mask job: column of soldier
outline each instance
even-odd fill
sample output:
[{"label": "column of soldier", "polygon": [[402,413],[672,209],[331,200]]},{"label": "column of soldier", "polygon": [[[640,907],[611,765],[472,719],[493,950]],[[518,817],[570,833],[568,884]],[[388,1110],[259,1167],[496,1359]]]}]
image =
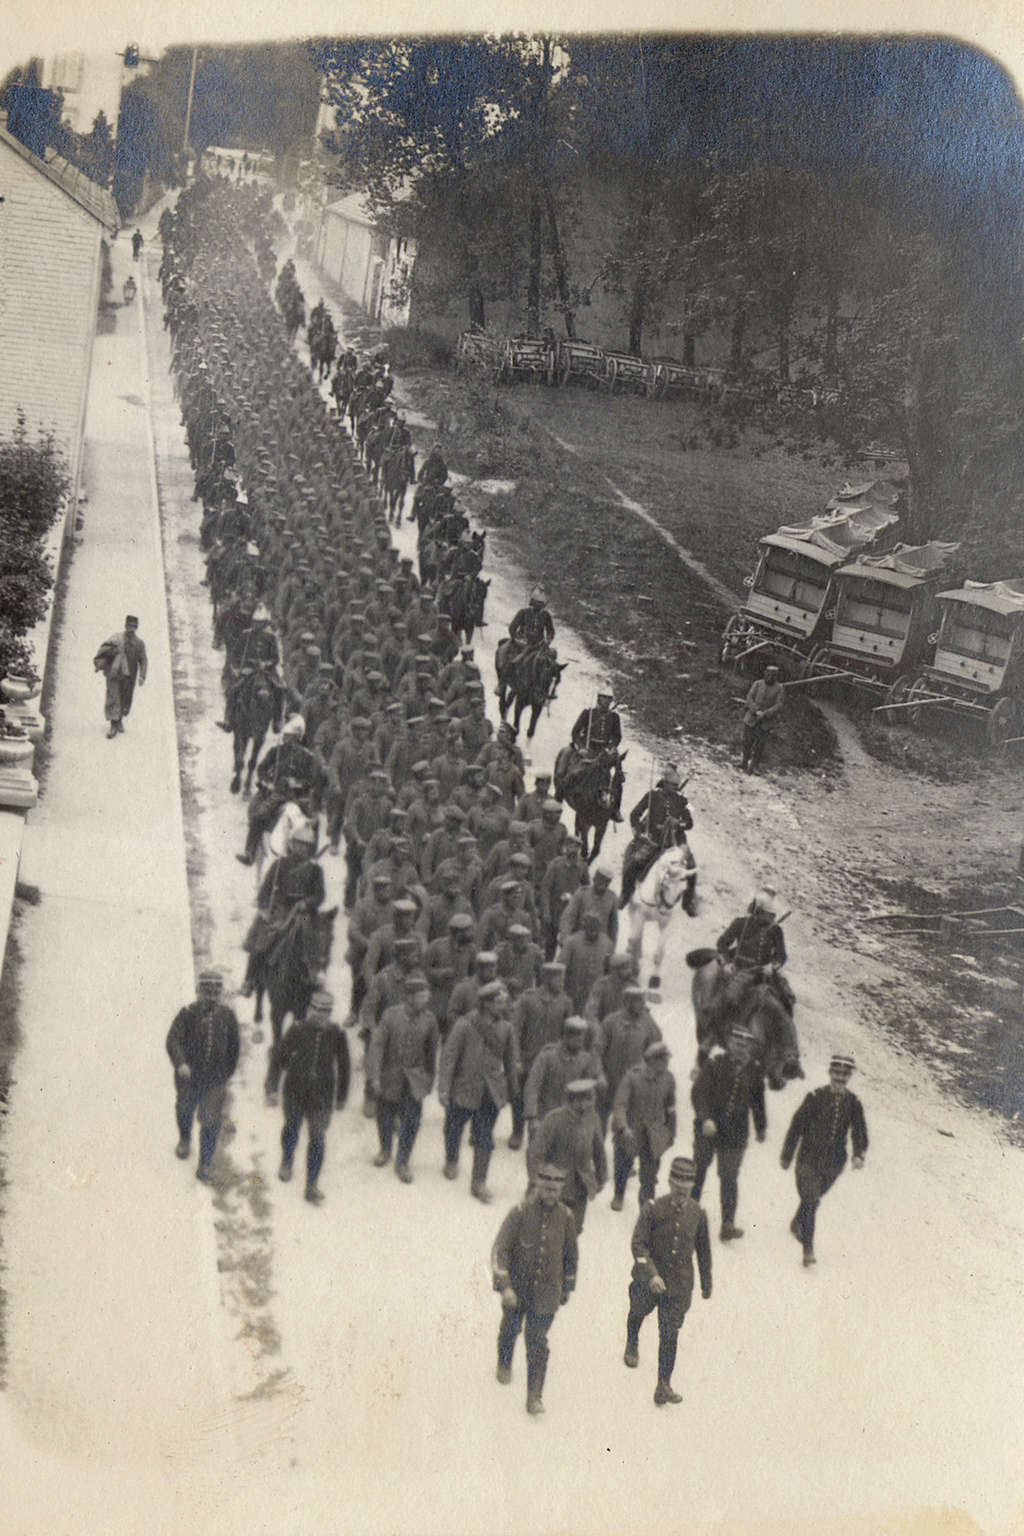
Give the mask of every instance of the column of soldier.
[{"label": "column of soldier", "polygon": [[[724,1242],[736,1240],[737,1176],[751,1121],[764,1139],[764,1088],[742,1030],[701,1068],[693,1087],[696,1157],[672,1159],[668,1194],[655,1199],[660,1160],[676,1139],[675,1083],[661,1031],[649,1010],[633,953],[617,951],[619,901],[606,865],[589,870],[541,771],[527,790],[521,756],[508,727],[491,733],[479,671],[411,567],[393,548],[381,504],[370,490],[347,437],[290,344],[269,297],[264,229],[269,200],[251,188],[211,189],[201,181],[180,196],[174,217],[161,223],[163,284],[175,379],[204,521],[210,591],[222,610],[243,594],[230,657],[278,674],[280,740],[260,762],[242,863],[253,862],[262,835],[288,800],[306,812],[260,884],[243,993],[259,985],[272,944],[298,915],[321,907],[325,881],[314,848],[321,816],[331,854],[344,848],[351,994],[346,1021],[365,1042],[365,1112],[377,1120],[377,1163],[408,1184],[424,1100],[435,1085],[444,1111],[443,1176],[456,1181],[466,1127],[472,1151],[471,1195],[486,1204],[496,1119],[511,1105],[510,1149],[527,1145],[528,1195],[503,1222],[491,1259],[503,1304],[496,1377],[509,1382],[514,1342],[525,1324],[528,1410],[541,1413],[549,1324],[572,1289],[586,1207],[607,1181],[606,1136],[612,1126],[614,1209],[621,1210],[635,1164],[640,1171],[624,1363],[636,1367],[641,1322],[657,1309],[659,1333],[657,1404],[680,1402],[671,1382],[678,1333],[691,1298],[695,1256],[703,1295],[711,1295],[711,1253],[700,1191],[717,1154]],[[290,1179],[302,1120],[308,1125],[305,1197],[316,1204],[330,1112],[349,1092],[349,1050],[329,993],[311,984],[271,1056],[268,1092],[283,1078],[282,1180]],[[201,974],[198,1001],[179,1013],[167,1041],[178,1083],[179,1156],[188,1157],[193,1116],[201,1123],[199,1176],[208,1180],[226,1082],[238,1058],[237,1026],[216,972]],[[812,1264],[815,1208],[845,1163],[848,1132],[858,1167],[868,1145],[862,1109],[848,1086],[852,1059],[834,1056],[828,1086],[806,1097],[783,1145],[783,1166],[796,1154],[800,1204],[791,1228]],[[742,929],[743,941],[770,931],[756,901]]]}]

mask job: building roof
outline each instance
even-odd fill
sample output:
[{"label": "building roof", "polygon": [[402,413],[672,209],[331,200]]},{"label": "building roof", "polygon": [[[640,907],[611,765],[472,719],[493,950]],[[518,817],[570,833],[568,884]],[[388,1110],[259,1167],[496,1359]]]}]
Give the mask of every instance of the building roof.
[{"label": "building roof", "polygon": [[361,195],[357,193],[351,193],[339,199],[328,204],[325,211],[370,228],[374,227],[374,221],[367,211]]},{"label": "building roof", "polygon": [[48,152],[47,158],[42,160],[6,130],[6,115],[0,114],[0,142],[7,145],[112,233],[119,227],[120,219],[116,205],[110,192],[93,181],[80,170],[52,151]]}]

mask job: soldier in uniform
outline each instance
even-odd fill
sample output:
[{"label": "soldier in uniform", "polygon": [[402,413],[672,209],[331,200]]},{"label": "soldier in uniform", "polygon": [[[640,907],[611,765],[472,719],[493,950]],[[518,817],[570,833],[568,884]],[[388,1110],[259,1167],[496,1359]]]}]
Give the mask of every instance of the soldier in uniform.
[{"label": "soldier in uniform", "polygon": [[324,1197],[317,1183],[324,1156],[326,1133],[334,1107],[342,1108],[347,1098],[350,1076],[350,1063],[347,1039],[339,1026],[331,1022],[333,999],[330,993],[319,989],[313,995],[304,1020],[292,1023],[274,1050],[273,1073],[283,1073],[284,1126],[281,1135],[282,1159],[277,1176],[284,1182],[292,1178],[293,1161],[303,1119],[308,1123],[305,1199],[312,1203],[321,1203]]},{"label": "soldier in uniform", "polygon": [[109,723],[107,738],[113,738],[124,731],[123,719],[130,712],[136,683],[141,687],[146,681],[148,663],[145,645],[138,633],[138,617],[127,614],[123,630],[103,643],[94,658],[94,668],[104,674],[106,682],[105,715]]},{"label": "soldier in uniform", "polygon": [[676,1138],[676,1112],[675,1079],[668,1067],[669,1048],[663,1040],[647,1045],[642,1062],[630,1068],[619,1083],[612,1111],[614,1188],[612,1210],[622,1210],[626,1187],[635,1159],[639,1158],[639,1200],[641,1205],[654,1198],[660,1159]]},{"label": "soldier in uniform", "polygon": [[179,1134],[176,1155],[183,1160],[190,1154],[193,1117],[198,1117],[200,1128],[200,1155],[195,1177],[204,1182],[210,1181],[210,1167],[219,1132],[227,1083],[237,1067],[240,1045],[239,1028],[235,1013],[222,1002],[223,980],[217,971],[205,970],[199,975],[197,1000],[178,1011],[167,1035],[166,1048],[175,1070],[176,1116]]},{"label": "soldier in uniform", "polygon": [[855,1064],[852,1056],[838,1052],[831,1055],[828,1084],[808,1094],[795,1114],[785,1137],[780,1160],[782,1168],[787,1170],[796,1153],[796,1181],[800,1203],[789,1229],[803,1247],[803,1264],[807,1268],[815,1263],[814,1245],[815,1219],[818,1204],[842,1172],[846,1162],[848,1133],[852,1142],[852,1166],[855,1170],[863,1167],[868,1144],[866,1122],[860,1099],[847,1087]]},{"label": "soldier in uniform", "polygon": [[713,1055],[700,1069],[692,1085],[691,1098],[695,1114],[694,1129],[694,1159],[696,1170],[694,1198],[699,1201],[706,1173],[717,1156],[721,1204],[720,1240],[729,1241],[742,1237],[744,1230],[735,1224],[738,1195],[738,1173],[749,1138],[750,1117],[752,1113],[758,1142],[764,1140],[767,1127],[763,1076],[751,1058],[752,1037],[749,1030],[735,1025],[730,1032],[727,1053]]},{"label": "soldier in uniform", "polygon": [[552,1163],[567,1170],[562,1197],[573,1213],[577,1235],[582,1231],[588,1202],[599,1193],[607,1178],[607,1165],[600,1125],[595,1109],[595,1079],[581,1078],[566,1084],[564,1104],[552,1110],[539,1122],[528,1149],[527,1164],[532,1179],[544,1164]]},{"label": "soldier in uniform", "polygon": [[787,952],[782,929],[773,910],[774,892],[766,887],[755,894],[745,914],[734,919],[718,938],[716,945],[718,952],[737,968],[748,971],[761,970],[767,972],[777,994],[788,1011],[792,1013],[795,997],[781,971],[787,960]]},{"label": "soldier in uniform", "polygon": [[494,1290],[501,1292],[502,1318],[498,1336],[497,1382],[510,1384],[515,1344],[524,1322],[527,1360],[527,1411],[534,1416],[544,1411],[542,1395],[549,1355],[547,1335],[558,1307],[565,1304],[575,1286],[578,1263],[578,1245],[572,1215],[561,1200],[567,1170],[550,1162],[537,1169],[534,1190],[505,1217],[492,1250],[491,1261]]},{"label": "soldier in uniform", "polygon": [[470,1139],[474,1152],[470,1194],[487,1204],[492,1198],[486,1182],[493,1146],[493,1126],[501,1109],[517,1090],[520,1069],[515,1037],[509,1018],[507,992],[496,979],[480,987],[475,1010],[457,1019],[450,1029],[442,1052],[438,1086],[439,1098],[445,1109],[445,1178],[454,1179],[457,1174],[460,1144],[465,1125],[472,1120]]},{"label": "soldier in uniform", "polygon": [[[566,750],[559,770],[560,798],[601,754],[617,751],[621,744],[622,734],[620,715],[612,709],[613,695],[609,692],[597,692],[596,705],[582,710],[572,729],[570,748]],[[622,820],[619,803],[612,804],[610,800],[608,806],[613,821],[619,824]]]},{"label": "soldier in uniform", "polygon": [[438,1024],[430,1005],[430,989],[425,975],[415,971],[405,978],[404,999],[386,1010],[370,1037],[366,1069],[375,1103],[380,1149],[373,1162],[381,1168],[390,1160],[395,1120],[398,1119],[398,1146],[395,1164],[396,1175],[403,1183],[411,1183],[413,1177],[409,1164],[421,1120],[422,1102],[433,1086],[438,1042]]},{"label": "soldier in uniform", "polygon": [[[671,847],[685,847],[686,833],[692,829],[693,821],[687,798],[683,793],[678,771],[674,764],[665,764],[657,784],[643,796],[629,816],[633,837],[624,857],[622,889],[620,909],[627,906],[635,888],[661,853]],[[695,887],[695,876],[687,885],[682,904],[692,917]]]},{"label": "soldier in uniform", "polygon": [[235,730],[235,712],[238,699],[248,677],[257,668],[264,670],[275,688],[277,702],[272,727],[279,731],[284,699],[284,684],[277,671],[280,663],[280,652],[276,636],[269,627],[271,615],[265,605],[261,603],[254,609],[250,625],[242,632],[235,655],[230,659],[233,678],[226,692],[224,720],[216,723],[229,734]]},{"label": "soldier in uniform", "polygon": [[240,863],[250,867],[254,862],[261,838],[272,826],[286,800],[307,800],[315,809],[321,783],[322,771],[313,753],[302,744],[306,721],[299,715],[293,715],[283,725],[280,742],[263,757],[257,769],[258,792],[250,802],[245,852],[236,856]]},{"label": "soldier in uniform", "polygon": [[672,1161],[669,1176],[669,1193],[642,1207],[632,1238],[633,1268],[629,1294],[626,1347],[623,1358],[627,1367],[636,1368],[639,1362],[639,1335],[644,1320],[653,1310],[658,1310],[659,1340],[658,1380],[654,1398],[655,1405],[677,1404],[683,1399],[670,1385],[676,1359],[678,1336],[691,1300],[693,1285],[693,1257],[696,1253],[702,1297],[710,1300],[712,1289],[711,1252],[706,1215],[693,1197],[694,1167],[692,1160],[679,1156]]},{"label": "soldier in uniform", "polygon": [[543,964],[541,982],[523,993],[515,1004],[512,1021],[516,1036],[521,1068],[521,1086],[512,1099],[513,1130],[508,1146],[515,1151],[522,1146],[525,1123],[525,1087],[538,1054],[547,1045],[557,1043],[564,1024],[571,1012],[571,1003],[563,987],[564,967],[561,962],[551,961]]},{"label": "soldier in uniform", "polygon": [[298,906],[303,905],[309,910],[317,910],[324,902],[326,890],[322,867],[311,854],[316,834],[310,825],[296,827],[289,840],[287,853],[274,861],[261,883],[257,901],[257,910],[244,944],[249,957],[241,992],[243,996],[251,996],[255,990],[261,961],[273,944],[287,920]]},{"label": "soldier in uniform", "polygon": [[531,592],[528,605],[517,611],[509,626],[509,635],[512,642],[506,660],[506,666],[520,662],[528,653],[544,645],[550,646],[554,643],[555,631],[554,623],[546,605],[546,597],[542,589],[538,587]]},{"label": "soldier in uniform", "polygon": [[748,773],[755,772],[761,761],[773,725],[784,705],[785,697],[778,665],[768,665],[765,670],[764,676],[753,683],[746,697],[742,733],[742,770]]}]

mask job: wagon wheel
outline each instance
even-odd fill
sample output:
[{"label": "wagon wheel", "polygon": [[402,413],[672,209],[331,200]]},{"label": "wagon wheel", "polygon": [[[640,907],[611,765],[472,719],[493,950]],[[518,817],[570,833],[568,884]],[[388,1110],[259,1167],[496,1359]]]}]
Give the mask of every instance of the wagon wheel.
[{"label": "wagon wheel", "polygon": [[570,354],[566,353],[564,356],[560,356],[557,361],[557,371],[558,383],[562,386],[568,384],[572,371],[572,359]]},{"label": "wagon wheel", "polygon": [[[905,674],[897,677],[888,689],[883,702],[887,705],[905,703],[910,685],[910,678]],[[897,712],[883,711],[880,717],[884,725],[892,725],[901,723],[901,717],[915,711],[903,711]]]},{"label": "wagon wheel", "polygon": [[1009,698],[1002,698],[997,701],[986,721],[986,733],[988,744],[997,752],[1004,751],[1010,739],[1022,734],[1021,727],[1021,712],[1016,700]]},{"label": "wagon wheel", "polygon": [[[916,701],[921,701],[931,693],[928,682],[924,676],[919,676],[908,686],[905,697],[908,704],[912,704]],[[912,726],[919,727],[926,716],[926,711],[919,707],[909,708],[904,712]]]},{"label": "wagon wheel", "polygon": [[719,665],[724,666],[729,665],[733,658],[733,648],[739,636],[742,626],[740,614],[733,614],[727,622],[722,634],[719,655]]},{"label": "wagon wheel", "polygon": [[545,368],[545,380],[548,386],[555,386],[560,382],[557,369],[557,356],[555,350],[553,349],[549,351]]},{"label": "wagon wheel", "polygon": [[618,378],[618,363],[613,359],[609,359],[606,364],[606,371],[604,381],[608,385],[609,393],[614,394]]},{"label": "wagon wheel", "polygon": [[656,364],[650,364],[644,379],[643,386],[644,393],[648,399],[652,399],[659,398],[658,389],[658,370]]},{"label": "wagon wheel", "polygon": [[819,675],[819,668],[823,658],[825,650],[824,646],[815,646],[800,666],[799,676],[801,680],[806,680]]}]

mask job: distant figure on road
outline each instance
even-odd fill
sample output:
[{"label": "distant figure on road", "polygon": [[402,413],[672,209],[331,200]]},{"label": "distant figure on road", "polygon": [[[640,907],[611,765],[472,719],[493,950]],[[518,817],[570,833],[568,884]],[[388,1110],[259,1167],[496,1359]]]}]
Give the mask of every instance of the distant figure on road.
[{"label": "distant figure on road", "polygon": [[109,721],[108,738],[112,738],[124,731],[123,718],[130,713],[136,682],[142,687],[147,675],[147,655],[145,645],[138,633],[138,618],[133,615],[126,615],[123,631],[104,642],[94,658],[95,669],[104,673],[106,680],[105,717]]},{"label": "distant figure on road", "polygon": [[233,1011],[221,1002],[223,982],[219,972],[206,970],[199,975],[197,1000],[178,1011],[167,1036],[166,1049],[175,1069],[176,1115],[179,1133],[176,1155],[181,1159],[189,1157],[193,1118],[198,1117],[200,1128],[200,1154],[196,1177],[204,1182],[210,1180],[210,1166],[220,1128],[226,1087],[237,1066],[240,1044],[238,1023]]},{"label": "distant figure on road", "polygon": [[804,1267],[815,1264],[814,1246],[815,1214],[820,1200],[840,1175],[846,1163],[848,1132],[852,1141],[854,1170],[862,1167],[868,1146],[868,1137],[864,1113],[859,1098],[848,1089],[848,1081],[854,1069],[853,1056],[834,1052],[829,1066],[829,1084],[808,1094],[794,1116],[785,1138],[780,1159],[782,1168],[787,1170],[796,1152],[796,1180],[800,1203],[789,1229],[802,1245]]},{"label": "distant figure on road", "polygon": [[133,255],[133,259],[138,260],[144,242],[140,231],[137,227],[131,238],[131,242]]},{"label": "distant figure on road", "polygon": [[129,305],[134,301],[137,291],[137,286],[134,277],[130,275],[123,284],[123,301],[124,305]]}]

